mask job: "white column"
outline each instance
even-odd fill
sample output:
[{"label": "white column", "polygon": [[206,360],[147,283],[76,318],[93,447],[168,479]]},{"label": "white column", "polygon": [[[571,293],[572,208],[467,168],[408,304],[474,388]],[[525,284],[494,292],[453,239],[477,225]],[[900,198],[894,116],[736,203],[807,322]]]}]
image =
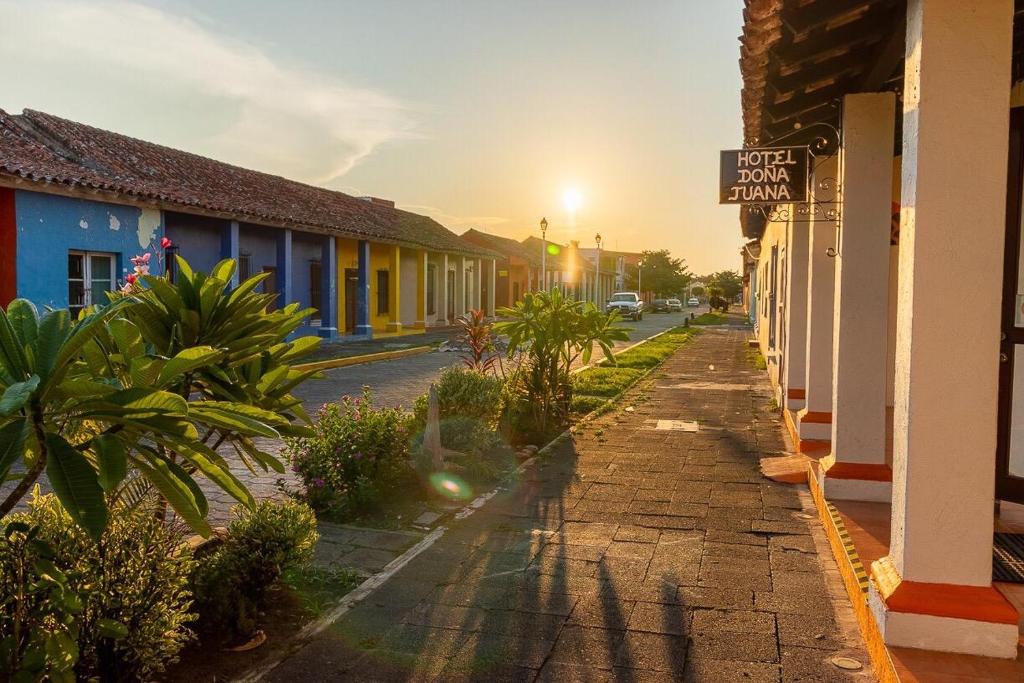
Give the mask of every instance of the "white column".
[{"label": "white column", "polygon": [[833,348],[832,453],[822,463],[826,496],[831,499],[850,499],[889,502],[891,497],[891,470],[886,463],[886,417],[889,260],[895,108],[895,96],[893,92],[847,95],[843,101],[841,171],[842,219],[836,263]]},{"label": "white column", "polygon": [[969,3],[952,0],[909,0],[903,110],[903,148],[891,541],[889,555],[873,564],[869,601],[887,644],[1012,658],[1017,654],[1017,613],[991,585],[1000,320],[1005,227],[1008,120],[1014,2],[1009,0]]},{"label": "white column", "polygon": [[[491,259],[490,263],[489,278],[490,276],[488,291],[487,311],[490,316],[496,316],[496,298],[497,276],[497,260]],[[509,272],[511,276],[511,269]]]},{"label": "white column", "polygon": [[473,260],[474,283],[472,296],[473,308],[477,310],[481,309],[483,305],[482,298],[482,281],[483,260],[479,258]]},{"label": "white column", "polygon": [[464,316],[466,312],[466,303],[467,299],[466,290],[466,257],[462,256],[456,256],[455,291],[455,314],[456,318]]},{"label": "white column", "polygon": [[[787,226],[786,265],[786,294],[784,304],[784,321],[783,376],[780,380],[784,394],[784,406],[795,413],[804,406],[805,395],[806,361],[808,247],[810,227],[807,223],[797,223],[790,219]],[[790,217],[794,215],[796,205],[789,205]]]},{"label": "white column", "polygon": [[449,296],[454,295],[448,291],[448,283],[449,261],[447,252],[440,255],[440,267],[437,276],[439,280],[436,284],[436,289],[438,301],[437,318],[437,322],[442,325],[451,324],[452,320],[448,320]]},{"label": "white column", "polygon": [[[825,447],[831,435],[833,318],[835,267],[835,259],[828,252],[836,246],[837,221],[827,219],[824,214],[830,207],[826,203],[807,226],[809,230],[808,249],[806,353],[804,407],[796,414],[801,445],[806,441]],[[813,179],[813,196],[816,201],[833,201],[836,197],[836,185],[838,178],[838,155],[817,162]]]}]

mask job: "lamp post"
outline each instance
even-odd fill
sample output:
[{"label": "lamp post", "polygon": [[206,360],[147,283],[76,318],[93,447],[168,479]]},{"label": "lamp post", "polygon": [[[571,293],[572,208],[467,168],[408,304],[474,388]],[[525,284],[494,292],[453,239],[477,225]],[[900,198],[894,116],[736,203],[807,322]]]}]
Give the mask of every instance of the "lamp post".
[{"label": "lamp post", "polygon": [[548,223],[545,216],[540,223],[542,238],[542,251],[541,274],[541,291],[547,291],[546,264],[546,254],[547,250],[546,241],[546,232],[548,225]]},{"label": "lamp post", "polygon": [[597,249],[596,269],[595,292],[595,302],[599,308],[603,308],[601,288],[601,243],[602,239],[600,233],[596,233],[595,238]]}]

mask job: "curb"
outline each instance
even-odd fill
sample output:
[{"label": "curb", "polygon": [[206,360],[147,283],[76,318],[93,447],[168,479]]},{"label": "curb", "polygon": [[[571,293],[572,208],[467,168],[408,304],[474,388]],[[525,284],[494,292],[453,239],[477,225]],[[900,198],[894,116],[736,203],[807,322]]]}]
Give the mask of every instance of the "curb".
[{"label": "curb", "polygon": [[296,370],[323,370],[388,360],[423,354],[433,350],[433,346],[425,345],[404,349],[358,355],[300,364],[293,366]]},{"label": "curb", "polygon": [[[369,577],[342,598],[337,605],[318,619],[308,623],[288,642],[287,646],[270,661],[257,666],[232,679],[236,683],[255,683],[261,680],[313,639],[336,622],[352,608],[364,600],[420,554],[429,548],[444,535],[449,527],[442,525],[434,528],[416,544],[394,559],[380,571]],[[501,491],[514,476],[522,474],[527,468],[536,462],[541,454],[546,454],[572,437],[571,431],[567,429],[550,441],[533,456],[522,462],[498,482],[495,488],[477,497],[453,514],[450,521],[460,521],[470,516]]]}]

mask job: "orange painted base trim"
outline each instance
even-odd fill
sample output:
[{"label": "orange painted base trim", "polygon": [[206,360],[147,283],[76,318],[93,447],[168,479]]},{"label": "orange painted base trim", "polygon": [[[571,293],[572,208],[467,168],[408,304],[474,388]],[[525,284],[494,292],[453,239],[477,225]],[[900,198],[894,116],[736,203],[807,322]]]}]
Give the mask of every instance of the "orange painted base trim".
[{"label": "orange painted base trim", "polygon": [[792,411],[784,408],[783,413],[784,421],[797,452],[812,456],[812,457],[825,455],[831,450],[831,441],[818,439],[801,439],[796,424]]},{"label": "orange painted base trim", "polygon": [[900,678],[894,666],[883,638],[868,604],[855,569],[844,545],[842,536],[833,519],[813,469],[809,468],[807,479],[809,487],[849,598],[851,602],[865,646],[871,660],[872,668],[880,683],[900,683]]},{"label": "orange painted base trim", "polygon": [[806,393],[805,389],[799,388],[787,388],[787,398],[795,400],[802,400],[806,398]]},{"label": "orange painted base trim", "polygon": [[837,461],[834,455],[830,455],[820,460],[822,471],[828,478],[837,479],[888,482],[892,481],[892,468],[885,464],[854,463]]},{"label": "orange painted base trim", "polygon": [[821,424],[831,424],[832,420],[832,413],[824,411],[811,411],[804,409],[797,414],[798,421],[802,423]]},{"label": "orange painted base trim", "polygon": [[911,581],[903,580],[889,557],[884,557],[872,563],[871,578],[889,610],[895,612],[917,614],[990,623],[1017,625],[1018,613],[1011,603],[993,586],[969,586]]}]

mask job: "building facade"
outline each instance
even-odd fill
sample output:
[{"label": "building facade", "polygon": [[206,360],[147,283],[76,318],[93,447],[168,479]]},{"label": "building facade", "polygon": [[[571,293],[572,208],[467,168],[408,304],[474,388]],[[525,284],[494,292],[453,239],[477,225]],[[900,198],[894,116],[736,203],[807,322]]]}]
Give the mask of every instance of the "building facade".
[{"label": "building facade", "polygon": [[[744,268],[748,307],[756,322],[756,338],[796,449],[806,456],[802,462],[879,676],[884,680],[926,680],[927,650],[960,654],[942,661],[950,672],[967,660],[973,671],[1010,672],[1010,680],[1024,680],[1020,650],[1022,587],[994,576],[994,550],[999,533],[1024,532],[1024,406],[1024,272],[1021,225],[1024,178],[1024,71],[1020,44],[1021,12],[1012,0],[965,3],[948,0],[811,0],[746,0],[741,51],[744,133],[749,147],[808,145],[813,155],[808,204],[743,207]],[[993,664],[995,657],[1017,662]]]},{"label": "building facade", "polygon": [[[304,332],[328,338],[355,338],[449,325],[471,308],[494,315],[498,253],[459,238],[430,218],[397,209],[392,202],[373,198],[359,198],[238,167],[29,110],[16,117],[0,111],[0,306],[18,295],[40,306],[79,308],[105,301],[105,293],[118,288],[132,269],[130,258],[149,251],[152,271],[160,272],[180,255],[195,269],[207,271],[222,258],[234,258],[238,264],[233,283],[263,273],[262,289],[315,310]],[[165,237],[173,245],[165,250],[160,244]]]}]

